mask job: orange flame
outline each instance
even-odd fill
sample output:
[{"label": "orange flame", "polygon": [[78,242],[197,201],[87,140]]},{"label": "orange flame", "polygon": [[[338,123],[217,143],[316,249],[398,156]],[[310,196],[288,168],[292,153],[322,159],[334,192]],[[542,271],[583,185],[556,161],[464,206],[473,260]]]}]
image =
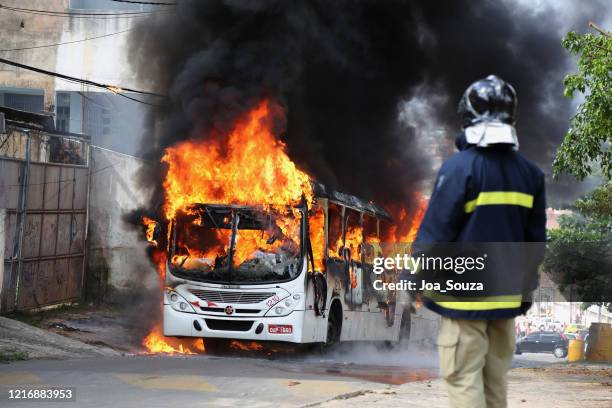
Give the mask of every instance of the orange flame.
[{"label": "orange flame", "polygon": [[304,194],[311,203],[313,194],[309,176],[297,168],[287,155],[285,144],[277,139],[271,129],[274,118],[269,103],[264,101],[251,111],[246,120],[238,122],[234,129],[225,140],[185,141],[167,149],[162,161],[168,165],[168,170],[164,184],[166,195],[165,211],[167,219],[173,219],[178,210],[186,211],[192,203],[211,203],[285,206],[298,203]]},{"label": "orange flame", "polygon": [[236,340],[235,340],[230,343],[230,348],[237,350],[246,351],[261,351],[264,349],[263,345],[259,343],[254,341],[250,342],[244,342]]},{"label": "orange flame", "polygon": [[155,229],[157,225],[156,221],[148,217],[144,216],[143,215],[142,220],[143,225],[145,225],[146,229],[145,235],[148,242],[153,243],[151,244],[157,245],[157,241],[154,238],[155,233]]},{"label": "orange flame", "polygon": [[149,353],[157,353],[174,354],[178,353],[183,354],[194,354],[205,351],[203,340],[199,339],[188,340],[166,337],[162,334],[161,325],[156,325],[143,341],[143,344]]},{"label": "orange flame", "polygon": [[315,269],[316,272],[323,272],[325,268],[324,265],[325,237],[325,232],[324,228],[325,220],[323,210],[318,207],[314,209],[314,213],[309,216],[309,233],[313,254]]},{"label": "orange flame", "polygon": [[393,224],[383,236],[383,242],[407,243],[415,240],[418,229],[425,214],[427,207],[427,202],[420,193],[415,192],[412,197],[416,203],[416,209],[413,214],[409,214],[404,207],[390,206],[390,210],[393,216]]}]

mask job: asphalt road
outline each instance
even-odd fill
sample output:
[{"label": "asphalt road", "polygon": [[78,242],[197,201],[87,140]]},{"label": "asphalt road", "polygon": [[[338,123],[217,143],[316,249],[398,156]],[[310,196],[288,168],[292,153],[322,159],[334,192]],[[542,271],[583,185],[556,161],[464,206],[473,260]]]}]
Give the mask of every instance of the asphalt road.
[{"label": "asphalt road", "polygon": [[[344,399],[365,392],[389,388],[406,382],[433,379],[437,374],[435,353],[382,351],[372,347],[359,347],[340,351],[331,355],[287,355],[270,358],[199,355],[191,356],[149,356],[101,357],[65,360],[34,360],[17,362],[0,366],[0,389],[3,395],[0,405],[15,407],[49,406],[48,403],[28,401],[7,401],[6,396],[9,389],[52,386],[57,387],[73,387],[76,391],[76,402],[55,403],[51,406],[82,407],[116,406],[129,408],[182,406],[189,407],[229,407],[238,406],[261,407],[300,407],[336,399]],[[526,354],[515,356],[514,367],[530,367],[549,364],[560,361],[550,354]]]},{"label": "asphalt road", "polygon": [[555,363],[565,362],[567,361],[566,357],[561,359],[557,358],[551,353],[523,353],[520,355],[515,355],[513,361],[513,368],[524,367],[534,367],[543,366]]}]

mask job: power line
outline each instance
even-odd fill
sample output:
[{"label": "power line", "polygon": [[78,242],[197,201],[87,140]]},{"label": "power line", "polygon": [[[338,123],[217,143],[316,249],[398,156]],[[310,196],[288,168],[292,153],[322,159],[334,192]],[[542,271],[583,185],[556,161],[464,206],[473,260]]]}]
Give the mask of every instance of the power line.
[{"label": "power line", "polygon": [[99,36],[86,38],[78,40],[59,43],[50,44],[37,46],[18,48],[8,49],[0,49],[0,52],[17,51],[27,50],[34,49],[42,48],[59,46],[63,45],[83,42],[96,39],[108,37],[124,33],[133,30],[131,29],[121,31],[117,32],[103,35]]},{"label": "power line", "polygon": [[52,11],[46,10],[21,8],[8,6],[0,4],[0,9],[3,9],[16,12],[28,14],[41,15],[55,17],[90,18],[108,19],[123,18],[145,17],[152,14],[169,11],[170,10],[161,10],[132,12],[110,13],[93,13],[71,12]]},{"label": "power line", "polygon": [[160,97],[166,97],[163,95],[151,92],[143,91],[106,84],[101,83],[85,79],[78,78],[55,72],[46,70],[28,65],[23,64],[12,61],[6,59],[0,58],[0,62],[9,65],[39,73],[56,77],[81,84],[83,84],[105,89],[114,93],[119,94],[123,92],[129,92],[146,95]]},{"label": "power line", "polygon": [[124,3],[138,4],[153,5],[166,5],[168,6],[173,5],[177,5],[177,3],[173,3],[155,2],[140,1],[126,0],[111,0],[109,1]]},{"label": "power line", "polygon": [[[106,89],[111,91],[112,93],[132,101],[151,106],[155,107],[159,107],[162,105],[150,103],[142,100],[140,100],[129,96],[124,93],[109,89]],[[84,83],[77,81],[75,81],[59,77],[58,78],[58,79],[71,83],[81,85]],[[77,92],[86,99],[92,100],[91,99],[85,96],[82,92]]]}]

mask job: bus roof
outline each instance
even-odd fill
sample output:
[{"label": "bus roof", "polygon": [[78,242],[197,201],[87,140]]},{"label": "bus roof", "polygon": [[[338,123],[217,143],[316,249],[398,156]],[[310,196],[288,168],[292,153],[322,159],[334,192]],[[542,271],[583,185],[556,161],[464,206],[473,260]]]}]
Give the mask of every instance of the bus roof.
[{"label": "bus roof", "polygon": [[[312,181],[313,190],[315,197],[324,198],[357,211],[366,213],[377,218],[384,219],[392,222],[392,218],[386,209],[370,201],[364,200],[353,195],[334,190],[318,182]],[[251,209],[254,207],[249,205],[223,204],[194,203],[191,205],[202,209],[209,208],[218,208]]]},{"label": "bus roof", "polygon": [[371,201],[369,202],[350,194],[340,192],[327,187],[319,182],[312,182],[314,193],[316,197],[325,198],[337,203],[361,212],[365,212],[378,218],[382,218],[391,221],[392,219],[387,210]]}]

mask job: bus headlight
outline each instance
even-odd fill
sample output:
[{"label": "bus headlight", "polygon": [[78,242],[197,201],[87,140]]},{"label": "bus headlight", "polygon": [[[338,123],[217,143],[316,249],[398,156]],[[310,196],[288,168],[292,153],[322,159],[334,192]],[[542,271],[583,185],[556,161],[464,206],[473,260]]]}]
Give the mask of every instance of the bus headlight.
[{"label": "bus headlight", "polygon": [[192,313],[196,313],[196,312],[192,305],[188,301],[175,291],[171,289],[166,289],[165,293],[168,304],[175,310],[181,312]]},{"label": "bus headlight", "polygon": [[294,294],[283,299],[278,302],[269,309],[265,316],[270,317],[279,317],[286,316],[293,312],[295,309],[302,310],[301,308],[303,295],[301,294]]}]

